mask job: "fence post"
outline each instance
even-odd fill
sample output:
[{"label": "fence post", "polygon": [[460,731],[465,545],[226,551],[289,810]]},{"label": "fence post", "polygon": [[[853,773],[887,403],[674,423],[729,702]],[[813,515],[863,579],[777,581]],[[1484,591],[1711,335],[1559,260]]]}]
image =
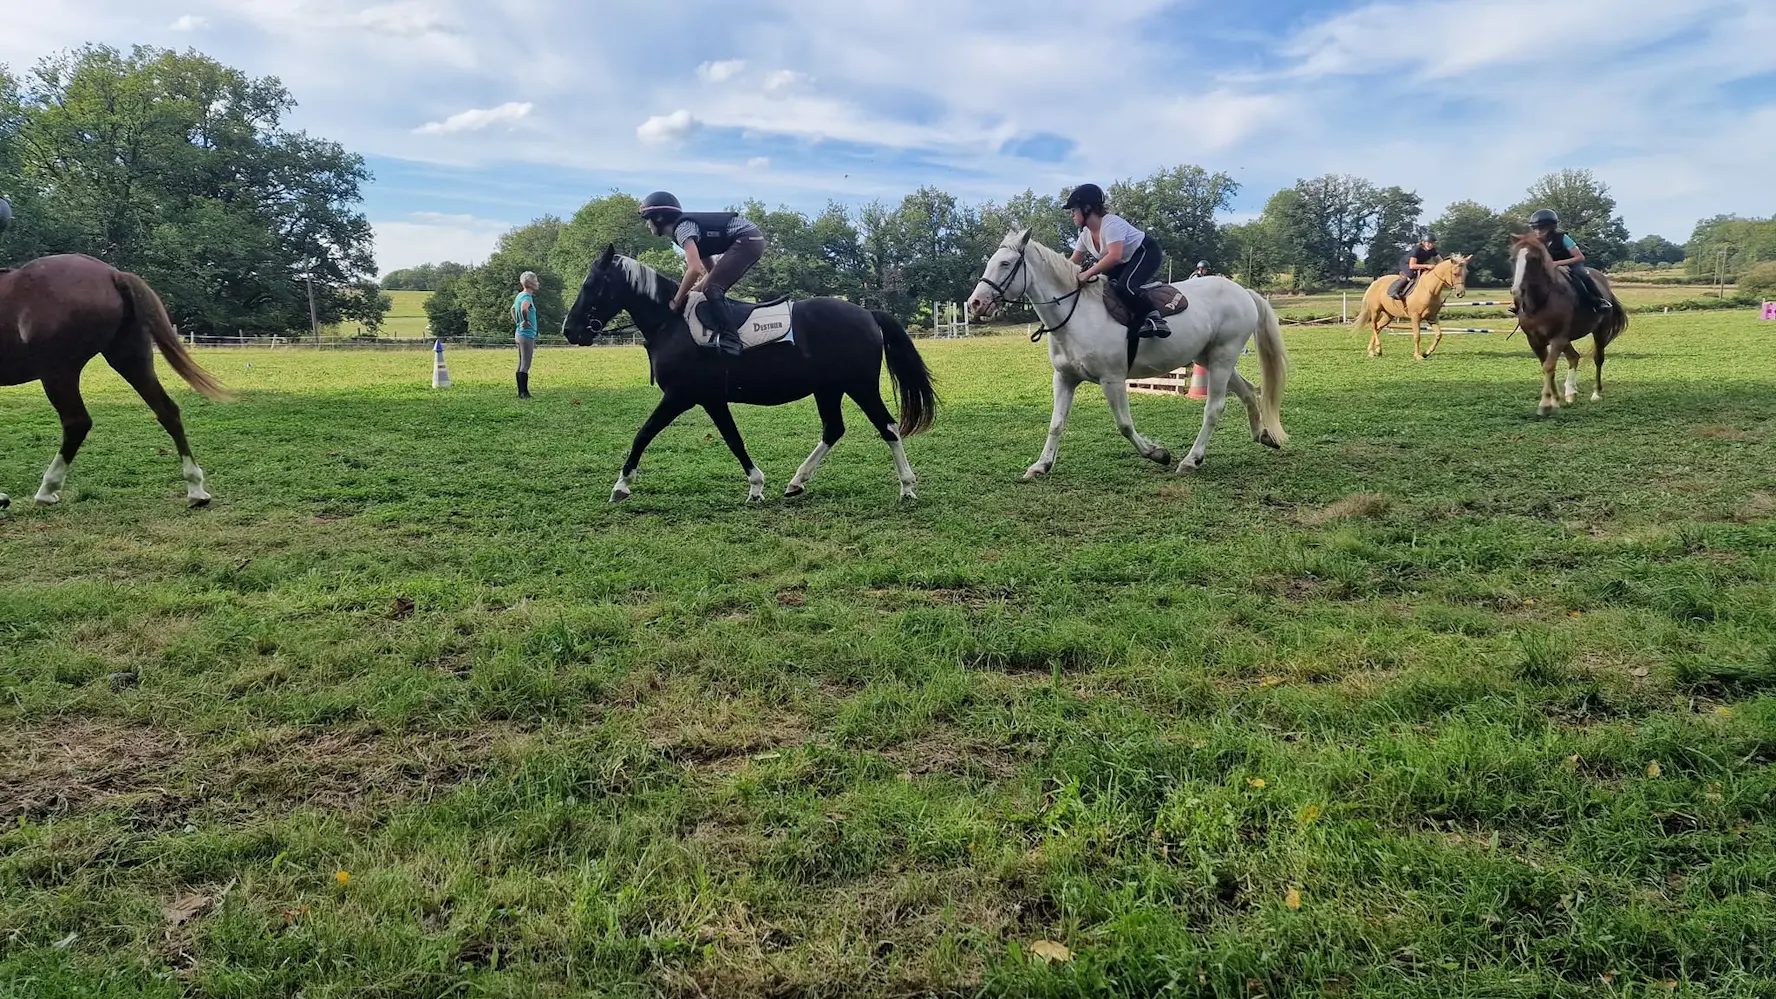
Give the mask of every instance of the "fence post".
[{"label": "fence post", "polygon": [[1342,305],[1341,309],[1342,321],[1347,324],[1349,323],[1348,310],[1348,290],[1342,293]]}]

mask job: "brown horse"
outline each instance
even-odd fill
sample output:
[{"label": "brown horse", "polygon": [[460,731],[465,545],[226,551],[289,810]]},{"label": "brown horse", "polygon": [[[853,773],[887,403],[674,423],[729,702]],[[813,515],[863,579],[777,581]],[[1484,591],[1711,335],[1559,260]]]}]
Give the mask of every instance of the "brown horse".
[{"label": "brown horse", "polygon": [[[67,472],[92,424],[80,393],[81,370],[99,353],[142,396],[172,438],[182,461],[190,506],[197,507],[210,503],[203,472],[192,458],[178,407],[161,386],[154,367],[153,352],[156,344],[173,368],[196,390],[212,398],[226,398],[226,392],[216,380],[195,363],[181,342],[158,295],[137,275],[118,270],[92,257],[71,254],[42,257],[16,270],[0,272],[0,386],[40,380],[63,425],[62,446],[44,476],[35,501],[43,505],[58,503]],[[8,503],[0,494],[0,508]]]},{"label": "brown horse", "polygon": [[[1445,297],[1452,288],[1458,295],[1465,294],[1469,257],[1457,254],[1440,261],[1432,270],[1423,273],[1404,302],[1390,296],[1387,291],[1399,276],[1391,275],[1376,279],[1365,292],[1361,311],[1352,328],[1370,327],[1371,337],[1368,352],[1370,356],[1382,356],[1380,333],[1397,319],[1411,321],[1415,359],[1425,359],[1433,353],[1444,335],[1440,323],[1440,312]],[[1435,337],[1430,349],[1421,351],[1421,327],[1426,321],[1433,325]]]},{"label": "brown horse", "polygon": [[1603,274],[1592,270],[1591,276],[1613,307],[1605,312],[1597,312],[1582,302],[1564,268],[1557,268],[1543,241],[1532,232],[1517,239],[1512,246],[1513,273],[1512,294],[1520,324],[1544,371],[1544,387],[1537,415],[1547,415],[1558,410],[1562,401],[1555,382],[1558,359],[1565,355],[1569,365],[1563,400],[1569,405],[1577,402],[1579,353],[1571,343],[1591,335],[1597,380],[1591,401],[1602,401],[1602,375],[1606,347],[1628,327],[1628,315]]}]

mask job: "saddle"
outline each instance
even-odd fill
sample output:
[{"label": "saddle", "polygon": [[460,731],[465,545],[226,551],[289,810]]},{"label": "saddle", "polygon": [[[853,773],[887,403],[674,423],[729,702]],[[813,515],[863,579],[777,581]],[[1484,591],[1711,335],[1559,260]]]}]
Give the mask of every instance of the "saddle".
[{"label": "saddle", "polygon": [[[1169,317],[1185,311],[1189,305],[1183,290],[1163,282],[1153,282],[1142,287],[1142,292],[1153,308],[1159,311],[1162,317]],[[1120,295],[1111,291],[1104,296],[1106,307],[1112,318],[1125,326],[1130,326],[1145,316],[1131,317]]]},{"label": "saddle", "polygon": [[722,316],[715,315],[718,305],[707,300],[703,292],[693,292],[687,299],[685,314],[693,340],[700,346],[713,347],[717,345],[716,328],[721,327],[738,332],[742,351],[779,342],[794,342],[792,323],[793,304],[786,297],[755,303],[728,299]]}]

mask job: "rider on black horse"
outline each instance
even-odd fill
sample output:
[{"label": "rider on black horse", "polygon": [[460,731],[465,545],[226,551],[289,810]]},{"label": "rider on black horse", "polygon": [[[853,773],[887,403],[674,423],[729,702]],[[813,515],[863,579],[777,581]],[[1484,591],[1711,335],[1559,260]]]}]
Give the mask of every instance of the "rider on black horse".
[{"label": "rider on black horse", "polygon": [[678,199],[667,191],[652,192],[641,202],[640,213],[656,235],[669,237],[684,250],[686,264],[683,278],[671,307],[682,311],[692,290],[701,290],[711,306],[707,316],[714,325],[718,345],[723,352],[734,357],[742,351],[739,335],[730,320],[726,293],[761,258],[766,242],[759,226],[733,212],[684,212]]},{"label": "rider on black horse", "polygon": [[1556,267],[1565,267],[1590,308],[1596,312],[1606,312],[1613,308],[1608,296],[1603,294],[1588,271],[1585,255],[1568,234],[1561,230],[1556,211],[1543,209],[1534,213],[1530,220],[1531,228],[1546,247]]}]

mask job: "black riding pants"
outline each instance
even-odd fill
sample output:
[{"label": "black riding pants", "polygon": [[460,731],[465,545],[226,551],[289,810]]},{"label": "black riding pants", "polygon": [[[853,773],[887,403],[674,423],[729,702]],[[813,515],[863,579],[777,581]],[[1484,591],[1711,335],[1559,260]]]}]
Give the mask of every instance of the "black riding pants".
[{"label": "black riding pants", "polygon": [[725,297],[727,290],[740,280],[754,264],[761,259],[765,244],[763,234],[738,237],[727,250],[718,256],[704,284],[704,293],[707,299],[718,302]]},{"label": "black riding pants", "polygon": [[1156,311],[1141,290],[1157,273],[1163,261],[1163,250],[1151,235],[1147,235],[1133,252],[1117,264],[1104,272],[1111,282],[1111,286],[1128,307],[1134,320],[1139,321]]}]

